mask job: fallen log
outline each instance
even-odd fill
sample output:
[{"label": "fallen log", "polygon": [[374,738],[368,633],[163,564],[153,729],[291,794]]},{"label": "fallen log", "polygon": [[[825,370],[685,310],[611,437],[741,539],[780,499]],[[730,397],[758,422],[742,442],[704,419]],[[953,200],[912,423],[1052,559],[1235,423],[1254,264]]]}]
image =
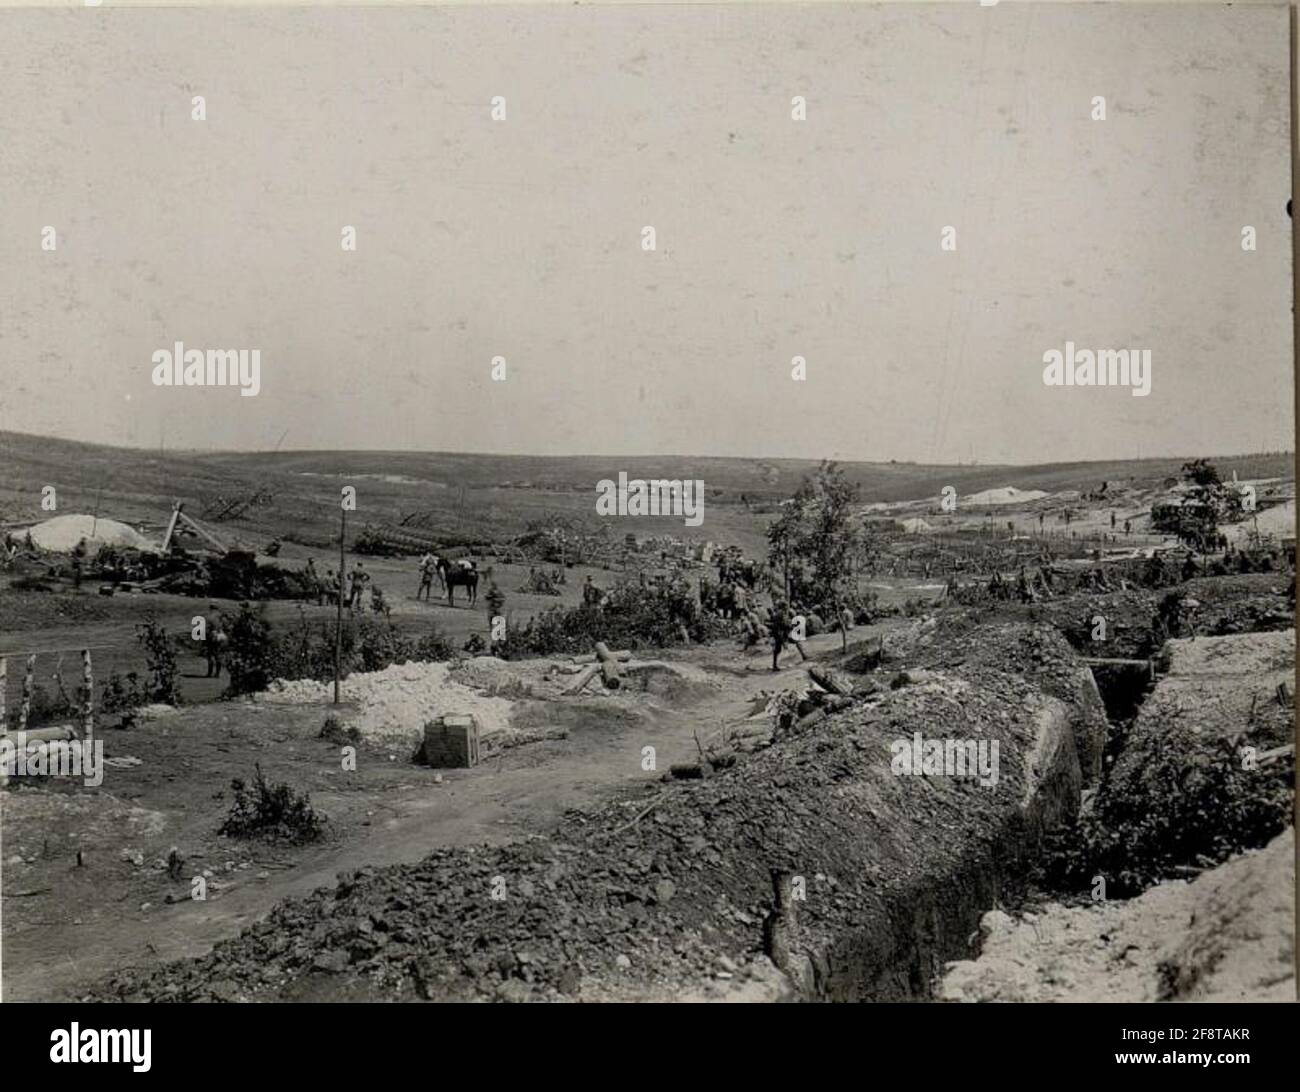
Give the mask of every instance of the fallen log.
[{"label": "fallen log", "polygon": [[70,726],[61,726],[20,730],[26,743],[65,741],[70,741],[78,738],[75,730]]},{"label": "fallen log", "polygon": [[[575,664],[590,664],[600,662],[600,657],[595,653],[574,655],[570,660]],[[608,654],[616,660],[622,662],[626,662],[632,660],[632,652],[629,650],[619,650],[611,652],[607,650]]]},{"label": "fallen log", "polygon": [[855,681],[843,674],[831,668],[820,665],[808,667],[808,675],[823,689],[837,695],[848,696],[853,693]]},{"label": "fallen log", "polygon": [[600,661],[600,669],[605,686],[609,689],[618,689],[621,685],[621,673],[619,662],[616,657],[603,642],[597,642],[595,646],[595,652]]},{"label": "fallen log", "polygon": [[568,695],[576,694],[584,689],[587,685],[600,671],[600,664],[591,664],[581,670],[570,685],[564,689],[563,694]]}]

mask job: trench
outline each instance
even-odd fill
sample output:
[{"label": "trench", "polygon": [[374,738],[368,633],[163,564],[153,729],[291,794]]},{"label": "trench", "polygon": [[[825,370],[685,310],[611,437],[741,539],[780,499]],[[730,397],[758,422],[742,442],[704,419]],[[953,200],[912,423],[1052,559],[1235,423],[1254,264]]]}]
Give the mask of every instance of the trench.
[{"label": "trench", "polygon": [[977,958],[980,921],[985,913],[997,906],[1018,905],[1027,894],[1029,867],[1045,833],[1077,813],[1083,781],[1073,740],[1075,708],[1060,701],[1048,705],[1045,760],[1026,802],[981,839],[951,846],[946,856],[909,885],[880,890],[878,904],[857,923],[814,951],[804,950],[812,972],[798,1001],[904,1002],[932,1000],[935,983],[949,961]]},{"label": "trench", "polygon": [[[1128,727],[1154,686],[1155,674],[1148,661],[1133,660],[1091,665],[1097,692],[1089,699],[1082,685],[1075,701],[1062,706],[1076,744],[1067,755],[1060,755],[1041,779],[1026,808],[1006,820],[989,843],[978,847],[972,843],[956,862],[932,872],[914,884],[885,894],[873,920],[835,939],[820,952],[809,953],[814,983],[802,1001],[923,1002],[933,999],[935,985],[949,961],[979,958],[980,921],[991,908],[1020,906],[1029,894],[1028,874],[1044,833],[1076,814],[1088,775],[1080,770],[1080,759],[1090,747],[1096,751],[1095,777],[1105,759],[1119,752]],[[1105,737],[1087,741],[1075,721],[1094,712],[1098,694],[1105,709]]]}]

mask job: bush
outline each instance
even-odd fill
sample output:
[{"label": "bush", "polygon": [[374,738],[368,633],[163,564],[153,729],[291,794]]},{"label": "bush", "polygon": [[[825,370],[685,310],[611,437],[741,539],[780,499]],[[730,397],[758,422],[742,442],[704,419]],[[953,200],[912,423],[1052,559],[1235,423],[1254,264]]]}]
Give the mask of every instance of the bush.
[{"label": "bush", "polygon": [[246,601],[234,614],[222,611],[221,618],[222,626],[228,638],[223,661],[228,673],[229,681],[225,692],[228,697],[264,690],[272,679],[275,659],[270,624],[264,617],[264,606],[255,611]]},{"label": "bush", "polygon": [[102,684],[99,708],[104,714],[128,713],[148,703],[148,693],[142,685],[137,672],[130,672],[123,676],[114,670]]},{"label": "bush", "polygon": [[508,625],[506,637],[494,647],[502,659],[588,652],[597,640],[622,648],[657,647],[680,644],[682,626],[694,642],[702,642],[726,635],[727,627],[723,621],[700,610],[695,595],[684,578],[676,577],[657,583],[622,582],[608,591],[601,606],[586,604],[572,608],[555,607],[541,613],[524,626]]},{"label": "bush", "polygon": [[307,794],[295,792],[287,783],[268,784],[257,763],[253,783],[250,787],[240,779],[232,779],[231,786],[235,796],[231,809],[218,831],[221,835],[239,838],[255,838],[267,841],[302,844],[318,840],[324,832],[325,819],[312,808]]},{"label": "bush", "polygon": [[[63,692],[53,696],[41,683],[35,683],[32,688],[27,721],[28,728],[56,721],[67,720],[77,715],[78,709]],[[19,721],[20,708],[18,703],[14,703],[11,712],[12,723],[15,729]]]},{"label": "bush", "polygon": [[[225,696],[235,696],[265,689],[273,679],[313,679],[322,682],[334,678],[336,624],[328,621],[312,625],[301,611],[296,625],[277,636],[262,615],[243,603],[237,615],[222,617],[230,638],[225,659],[230,679]],[[402,634],[385,618],[361,617],[344,619],[340,643],[340,667],[343,678],[355,670],[376,671],[407,660],[443,662],[455,658],[455,648],[436,625],[418,639]]]},{"label": "bush", "polygon": [[1135,895],[1160,880],[1183,874],[1187,868],[1211,867],[1246,849],[1265,845],[1292,821],[1294,780],[1292,765],[1277,762],[1254,770],[1245,769],[1237,750],[1240,739],[1203,741],[1184,735],[1180,739],[1163,738],[1140,763],[1125,766],[1129,773],[1122,782],[1109,778],[1100,788],[1092,810],[1047,836],[1039,879],[1060,890],[1077,891],[1091,886],[1095,875],[1105,876],[1110,895]]},{"label": "bush", "polygon": [[355,744],[360,742],[361,735],[358,729],[353,726],[344,727],[337,717],[330,715],[326,719],[319,734],[319,738],[338,744]]},{"label": "bush", "polygon": [[148,673],[147,700],[170,705],[179,705],[181,701],[178,681],[179,675],[177,666],[174,641],[154,616],[149,616],[137,629],[137,639],[144,649]]}]

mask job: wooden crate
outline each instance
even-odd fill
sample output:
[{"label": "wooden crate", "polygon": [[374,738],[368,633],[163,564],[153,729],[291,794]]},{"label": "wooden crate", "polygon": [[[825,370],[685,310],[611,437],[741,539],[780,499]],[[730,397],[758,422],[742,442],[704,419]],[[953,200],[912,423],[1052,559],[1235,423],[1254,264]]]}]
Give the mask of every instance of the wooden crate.
[{"label": "wooden crate", "polygon": [[429,766],[441,768],[467,768],[475,766],[479,760],[479,728],[476,718],[471,714],[447,714],[425,723],[424,738],[420,756],[422,761]]}]

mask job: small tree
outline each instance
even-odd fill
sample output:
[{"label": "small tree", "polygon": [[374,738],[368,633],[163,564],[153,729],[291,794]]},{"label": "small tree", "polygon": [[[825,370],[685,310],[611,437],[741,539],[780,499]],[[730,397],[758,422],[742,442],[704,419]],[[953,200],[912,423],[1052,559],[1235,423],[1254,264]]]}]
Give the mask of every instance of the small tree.
[{"label": "small tree", "polygon": [[222,623],[228,638],[224,660],[230,680],[226,692],[230,697],[264,690],[271,681],[275,650],[271,634],[271,627],[261,611],[255,611],[245,601],[234,615],[222,613]]},{"label": "small tree", "polygon": [[174,705],[180,704],[181,700],[178,683],[178,672],[174,643],[162,625],[151,614],[137,629],[137,639],[144,649],[149,679],[147,692],[149,701]]},{"label": "small tree", "polygon": [[824,461],[813,475],[806,477],[779,517],[768,528],[769,561],[782,574],[789,597],[807,605],[830,607],[852,593],[853,559],[864,550],[865,531],[853,519],[853,509],[858,500],[858,488],[846,478],[841,468],[832,461]]}]

